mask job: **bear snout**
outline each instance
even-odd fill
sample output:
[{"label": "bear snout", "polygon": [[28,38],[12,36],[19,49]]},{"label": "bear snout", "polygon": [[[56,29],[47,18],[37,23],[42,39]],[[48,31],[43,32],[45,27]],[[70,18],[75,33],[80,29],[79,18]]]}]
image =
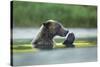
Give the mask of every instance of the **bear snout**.
[{"label": "bear snout", "polygon": [[65,29],[64,36],[66,36],[67,35],[69,31],[68,30],[66,31]]}]

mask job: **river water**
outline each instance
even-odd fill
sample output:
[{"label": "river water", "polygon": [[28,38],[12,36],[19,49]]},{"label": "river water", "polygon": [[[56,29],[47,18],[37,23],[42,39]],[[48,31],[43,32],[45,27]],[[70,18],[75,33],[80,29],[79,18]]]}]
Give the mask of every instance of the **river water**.
[{"label": "river water", "polygon": [[[86,62],[92,62],[97,61],[97,47],[92,47],[88,48],[70,48],[60,49],[46,50],[42,50],[38,52],[35,53],[33,52],[16,53],[13,53],[12,57],[13,59],[13,65],[16,66],[23,66],[32,65],[36,65],[51,64],[56,64],[67,63],[71,63]],[[39,28],[14,28],[13,31],[13,39],[31,39],[35,37],[37,32],[39,31]],[[69,31],[74,33],[76,38],[96,38],[97,36],[97,29],[91,28],[93,29],[79,28],[70,28],[68,29]],[[58,36],[55,38],[61,38],[63,37],[58,37]]]},{"label": "river water", "polygon": [[47,50],[43,51],[42,49],[40,52],[32,53],[33,52],[22,53],[14,53],[13,56],[13,65],[16,66],[21,66],[34,65],[38,65],[51,64],[55,64],[68,63],[72,63],[87,62],[93,62],[97,61],[97,48],[95,47],[92,47],[88,48],[71,48],[61,49]]},{"label": "river water", "polygon": [[[35,37],[39,30],[39,28],[14,28],[13,31],[13,39],[31,39]],[[88,38],[97,37],[97,29],[93,28],[87,29],[89,28],[69,28],[67,29],[66,27],[66,30],[69,30],[69,32],[73,32],[74,33],[76,38]],[[56,38],[62,38],[58,36],[57,36]]]}]

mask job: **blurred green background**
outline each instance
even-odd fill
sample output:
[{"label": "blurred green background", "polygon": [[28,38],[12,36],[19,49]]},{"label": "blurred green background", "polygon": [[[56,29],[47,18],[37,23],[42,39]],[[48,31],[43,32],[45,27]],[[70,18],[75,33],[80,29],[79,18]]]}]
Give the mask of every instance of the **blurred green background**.
[{"label": "blurred green background", "polygon": [[50,19],[56,20],[61,22],[65,27],[70,28],[96,28],[97,26],[97,7],[95,6],[82,5],[78,5],[62,4],[46,3],[33,2],[17,1],[13,1],[13,23],[14,27],[40,27],[41,24],[47,20]]}]

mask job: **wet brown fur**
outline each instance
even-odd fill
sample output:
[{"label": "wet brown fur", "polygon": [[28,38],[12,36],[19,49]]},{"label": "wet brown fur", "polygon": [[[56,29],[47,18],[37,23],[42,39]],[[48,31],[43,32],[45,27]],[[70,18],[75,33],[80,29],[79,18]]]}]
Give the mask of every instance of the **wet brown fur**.
[{"label": "wet brown fur", "polygon": [[69,32],[65,30],[61,24],[56,21],[52,20],[49,20],[44,23],[43,24],[40,30],[40,31],[36,37],[35,40],[32,41],[32,43],[33,47],[41,49],[52,49],[53,48],[54,40],[53,41],[54,36],[58,35],[59,36],[63,36],[61,37],[67,36],[65,35]]}]

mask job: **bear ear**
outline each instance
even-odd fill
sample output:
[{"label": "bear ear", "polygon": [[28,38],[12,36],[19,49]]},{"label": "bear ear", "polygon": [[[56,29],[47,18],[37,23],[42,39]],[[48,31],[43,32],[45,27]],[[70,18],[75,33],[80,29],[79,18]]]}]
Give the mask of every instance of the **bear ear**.
[{"label": "bear ear", "polygon": [[48,28],[49,27],[51,23],[49,22],[44,22],[43,25]]}]

